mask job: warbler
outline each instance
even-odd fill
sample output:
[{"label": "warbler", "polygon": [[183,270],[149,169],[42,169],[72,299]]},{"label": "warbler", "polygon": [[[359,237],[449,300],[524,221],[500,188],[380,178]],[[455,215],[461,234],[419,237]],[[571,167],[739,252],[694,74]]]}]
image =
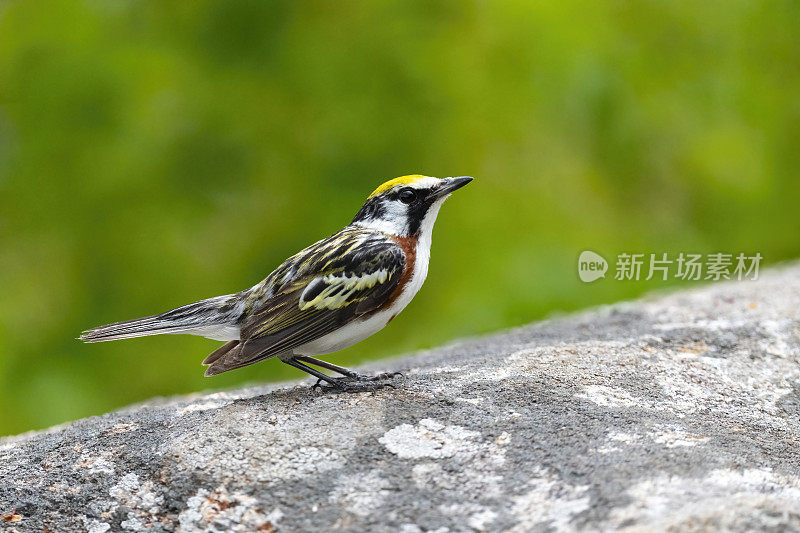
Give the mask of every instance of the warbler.
[{"label": "warbler", "polygon": [[[83,332],[80,339],[86,342],[99,342],[161,334],[192,334],[227,342],[204,359],[207,377],[276,357],[283,362],[314,376],[333,387],[346,388],[348,382],[378,378],[384,376],[367,376],[313,357],[338,351],[361,341],[380,331],[411,302],[427,277],[433,226],[442,205],[452,192],[473,180],[468,176],[440,178],[409,174],[387,181],[372,192],[350,223],[338,232],[309,246],[286,260],[261,282],[241,292],[202,300],[156,315],[97,327]],[[344,377],[332,378],[317,368],[330,370]]]}]

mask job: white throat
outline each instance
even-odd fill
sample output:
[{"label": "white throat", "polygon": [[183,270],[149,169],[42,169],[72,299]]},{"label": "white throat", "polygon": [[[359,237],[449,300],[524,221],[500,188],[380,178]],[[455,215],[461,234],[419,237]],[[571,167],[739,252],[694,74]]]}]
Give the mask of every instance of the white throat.
[{"label": "white throat", "polygon": [[450,195],[446,195],[439,199],[431,205],[422,221],[420,228],[419,242],[417,248],[417,252],[420,253],[423,243],[428,252],[425,252],[429,255],[432,238],[432,231],[440,209],[444,202]]}]

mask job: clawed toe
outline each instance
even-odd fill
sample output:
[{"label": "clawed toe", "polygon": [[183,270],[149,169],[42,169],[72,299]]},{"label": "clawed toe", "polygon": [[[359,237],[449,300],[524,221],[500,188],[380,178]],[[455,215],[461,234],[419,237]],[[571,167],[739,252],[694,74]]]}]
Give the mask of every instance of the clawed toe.
[{"label": "clawed toe", "polygon": [[368,375],[358,374],[356,379],[363,381],[377,381],[394,378],[394,377],[404,375],[398,371],[393,372],[385,372],[373,375]]},{"label": "clawed toe", "polygon": [[348,381],[355,382],[350,378],[344,377],[346,378],[332,378],[329,380],[324,380],[320,378],[317,381],[311,388],[313,390],[319,389],[323,391],[340,391],[344,392],[355,388]]},{"label": "clawed toe", "polygon": [[[311,387],[313,391],[318,388],[325,390],[337,390],[344,391],[352,389],[364,390],[364,387],[354,387],[355,384],[380,381],[404,375],[399,371],[379,373],[375,375],[361,374],[353,371],[344,367],[339,366],[307,356],[298,356],[293,358],[284,360],[284,362],[292,366],[310,374],[318,378],[317,382]],[[336,378],[329,376],[314,368],[310,367],[303,363],[308,363],[334,372],[343,376]],[[395,387],[390,384],[382,384],[375,387],[380,388],[386,386]]]},{"label": "clawed toe", "polygon": [[330,391],[336,390],[344,392],[365,390],[364,387],[359,387],[359,384],[364,384],[368,383],[373,384],[373,388],[382,388],[387,387],[396,388],[394,384],[390,383],[382,383],[378,384],[374,382],[393,378],[399,375],[402,376],[401,372],[385,372],[374,375],[370,375],[354,373],[350,375],[338,378],[330,378],[326,380],[319,378],[316,383],[312,386],[312,390],[320,389]]}]

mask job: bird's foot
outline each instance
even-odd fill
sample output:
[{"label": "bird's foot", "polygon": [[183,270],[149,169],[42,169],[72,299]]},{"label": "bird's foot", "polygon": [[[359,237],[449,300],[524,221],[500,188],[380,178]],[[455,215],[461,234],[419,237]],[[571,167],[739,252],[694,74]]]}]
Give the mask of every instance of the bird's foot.
[{"label": "bird's foot", "polygon": [[356,374],[353,377],[360,381],[379,381],[393,378],[397,376],[403,376],[402,372],[396,371],[391,372],[385,372],[377,374],[372,375],[366,374]]},{"label": "bird's foot", "polygon": [[[396,388],[392,383],[383,383],[374,385],[375,382],[384,380],[403,375],[401,372],[385,372],[380,374],[370,375],[357,373],[339,378],[331,378],[328,380],[318,379],[316,383],[312,386],[312,390],[319,388],[322,390],[337,390],[343,392],[357,392],[379,388],[389,387]],[[370,385],[365,387],[368,383]]]}]

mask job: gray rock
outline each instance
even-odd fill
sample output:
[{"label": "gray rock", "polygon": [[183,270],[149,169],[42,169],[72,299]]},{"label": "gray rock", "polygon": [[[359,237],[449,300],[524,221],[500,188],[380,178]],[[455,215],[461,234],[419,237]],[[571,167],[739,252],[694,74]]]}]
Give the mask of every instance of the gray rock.
[{"label": "gray rock", "polygon": [[456,531],[685,530],[800,530],[800,336],[800,264],[768,272],[758,281],[730,282],[596,310],[434,350],[414,357],[380,363],[382,368],[404,370],[394,387],[345,393],[312,391],[309,381],[158,401],[32,434],[0,439],[0,513],[17,509],[22,521],[0,525],[1,531],[329,531]]}]

